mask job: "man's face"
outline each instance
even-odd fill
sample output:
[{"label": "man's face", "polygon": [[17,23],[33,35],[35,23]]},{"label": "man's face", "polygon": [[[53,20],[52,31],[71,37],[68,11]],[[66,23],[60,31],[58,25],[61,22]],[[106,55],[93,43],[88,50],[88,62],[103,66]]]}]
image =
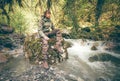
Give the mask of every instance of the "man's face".
[{"label": "man's face", "polygon": [[46,17],[49,18],[50,18],[51,14],[50,13],[46,13]]}]

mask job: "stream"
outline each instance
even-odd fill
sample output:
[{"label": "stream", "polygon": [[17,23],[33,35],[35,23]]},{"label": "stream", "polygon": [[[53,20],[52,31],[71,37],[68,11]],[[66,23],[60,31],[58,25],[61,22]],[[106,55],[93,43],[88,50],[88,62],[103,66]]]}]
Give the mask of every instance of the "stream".
[{"label": "stream", "polygon": [[[0,81],[17,81],[15,80],[23,81],[120,81],[120,50],[115,50],[115,51],[109,48],[110,49],[105,50],[107,47],[106,43],[103,41],[94,41],[88,40],[84,41],[80,39],[66,39],[66,41],[70,42],[72,45],[72,47],[68,48],[69,59],[66,61],[61,62],[63,63],[58,63],[57,65],[51,66],[50,70],[46,73],[50,76],[45,76],[50,78],[49,79],[49,80],[42,78],[46,75],[42,75],[41,72],[45,74],[45,72],[42,72],[41,66],[37,65],[33,65],[29,64],[28,60],[26,60],[23,54],[23,52],[22,47],[18,49],[16,49],[19,54],[20,55],[14,55],[15,58],[11,59],[9,62],[2,64],[0,64]],[[91,50],[91,48],[94,44],[98,50]],[[12,54],[16,52],[15,50],[7,52]],[[111,41],[111,46],[113,46],[112,42]],[[36,76],[39,76],[37,80],[36,77]],[[53,79],[54,77],[54,80]]]},{"label": "stream", "polygon": [[[68,39],[69,40],[65,40],[72,43],[74,45],[70,48],[68,48],[69,58],[67,61],[62,63],[63,64],[58,65],[59,68],[70,74],[72,74],[83,79],[85,81],[120,81],[120,52],[114,53],[114,51],[110,49],[109,50],[105,50],[106,46],[106,43],[102,41],[92,41],[88,40],[84,41],[80,39],[76,40]],[[91,50],[91,47],[94,45],[96,45],[98,50]],[[119,49],[118,51],[120,51]]]}]

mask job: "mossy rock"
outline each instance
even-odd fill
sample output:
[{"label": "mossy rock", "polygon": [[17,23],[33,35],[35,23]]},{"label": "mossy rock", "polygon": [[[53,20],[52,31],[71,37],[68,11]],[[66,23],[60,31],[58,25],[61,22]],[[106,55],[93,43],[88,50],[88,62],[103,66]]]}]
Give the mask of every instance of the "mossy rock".
[{"label": "mossy rock", "polygon": [[[35,39],[27,38],[26,39],[24,43],[24,49],[25,57],[28,58],[31,63],[37,63],[42,61],[43,59],[43,54],[41,53],[42,51],[42,40],[39,38]],[[63,59],[62,55],[61,55],[55,50],[50,47],[54,45],[55,45],[56,41],[53,37],[52,39],[50,39],[48,43],[49,43],[48,56],[48,63],[51,64],[58,62],[56,61],[60,62],[66,59],[68,59],[68,57],[67,48],[71,46],[68,42],[64,41],[63,40],[62,44],[64,51],[65,56]]]}]

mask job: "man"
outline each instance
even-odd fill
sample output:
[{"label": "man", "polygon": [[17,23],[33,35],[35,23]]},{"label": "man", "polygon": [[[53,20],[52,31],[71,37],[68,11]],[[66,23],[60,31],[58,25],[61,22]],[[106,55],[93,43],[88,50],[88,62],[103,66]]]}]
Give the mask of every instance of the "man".
[{"label": "man", "polygon": [[39,27],[38,31],[40,36],[41,36],[43,44],[42,42],[42,54],[44,55],[43,66],[45,68],[49,68],[47,60],[48,59],[47,55],[48,57],[48,52],[47,52],[49,47],[48,42],[48,41],[52,36],[56,36],[56,43],[53,48],[57,50],[59,53],[63,53],[62,49],[61,51],[61,46],[62,44],[61,43],[63,39],[62,40],[62,35],[60,31],[60,30],[55,29],[53,25],[53,24],[50,19],[51,13],[49,10],[46,10],[44,13],[44,15],[39,23]]}]

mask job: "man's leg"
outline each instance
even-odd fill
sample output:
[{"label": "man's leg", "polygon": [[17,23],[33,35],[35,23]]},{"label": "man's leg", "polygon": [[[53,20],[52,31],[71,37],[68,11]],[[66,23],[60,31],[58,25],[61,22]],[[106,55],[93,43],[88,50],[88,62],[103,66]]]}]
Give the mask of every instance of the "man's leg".
[{"label": "man's leg", "polygon": [[42,48],[43,60],[43,67],[47,69],[49,68],[47,60],[48,60],[48,47],[49,49],[48,41],[43,38],[42,41]]},{"label": "man's leg", "polygon": [[63,40],[61,31],[58,29],[56,29],[54,30],[45,34],[49,37],[57,36],[56,37],[56,43],[54,47],[59,53],[63,53],[62,46],[62,42]]},{"label": "man's leg", "polygon": [[57,31],[56,34],[56,41],[55,48],[56,48],[58,52],[62,54],[63,52],[62,46],[62,42],[63,40],[61,31]]}]

